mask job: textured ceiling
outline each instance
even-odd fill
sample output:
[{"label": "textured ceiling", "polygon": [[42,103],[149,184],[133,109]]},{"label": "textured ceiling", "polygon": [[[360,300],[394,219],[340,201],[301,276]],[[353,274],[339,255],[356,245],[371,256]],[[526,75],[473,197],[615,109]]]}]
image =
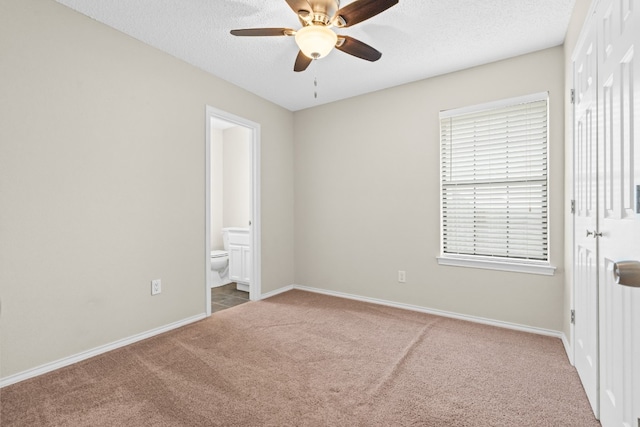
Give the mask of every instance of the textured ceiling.
[{"label": "textured ceiling", "polygon": [[[543,49],[559,45],[563,42],[575,0],[404,0],[379,15],[349,28],[337,29],[337,33],[357,38],[382,52],[382,58],[376,62],[364,61],[334,49],[327,57],[315,61],[302,73],[293,73],[293,66],[298,50],[293,37],[236,37],[229,34],[230,29],[261,27],[286,27],[298,29],[301,24],[285,0],[56,0],[67,6],[288,109],[294,111]],[[343,0],[342,7],[352,2]]]}]

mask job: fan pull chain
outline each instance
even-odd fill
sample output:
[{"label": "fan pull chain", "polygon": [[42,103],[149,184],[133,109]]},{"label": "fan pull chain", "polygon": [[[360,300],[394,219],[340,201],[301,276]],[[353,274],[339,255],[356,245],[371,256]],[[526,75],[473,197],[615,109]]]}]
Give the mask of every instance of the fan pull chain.
[{"label": "fan pull chain", "polygon": [[317,99],[317,77],[314,77],[314,98]]}]

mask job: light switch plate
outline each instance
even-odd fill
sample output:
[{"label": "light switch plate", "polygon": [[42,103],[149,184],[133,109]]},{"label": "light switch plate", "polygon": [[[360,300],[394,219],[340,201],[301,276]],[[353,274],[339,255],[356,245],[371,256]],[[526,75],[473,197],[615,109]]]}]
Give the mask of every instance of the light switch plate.
[{"label": "light switch plate", "polygon": [[401,283],[406,283],[406,272],[404,271],[398,271],[398,282]]},{"label": "light switch plate", "polygon": [[155,279],[151,281],[151,295],[156,295],[161,293],[161,280],[159,279]]}]

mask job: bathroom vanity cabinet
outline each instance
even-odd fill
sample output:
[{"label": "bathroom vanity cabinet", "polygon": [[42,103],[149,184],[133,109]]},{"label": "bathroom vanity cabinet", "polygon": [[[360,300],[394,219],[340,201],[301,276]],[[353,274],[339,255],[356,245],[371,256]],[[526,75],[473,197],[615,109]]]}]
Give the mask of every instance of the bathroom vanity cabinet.
[{"label": "bathroom vanity cabinet", "polygon": [[249,292],[251,269],[251,253],[249,229],[239,228],[228,228],[229,241],[228,245],[229,259],[229,279],[237,283],[237,290]]}]

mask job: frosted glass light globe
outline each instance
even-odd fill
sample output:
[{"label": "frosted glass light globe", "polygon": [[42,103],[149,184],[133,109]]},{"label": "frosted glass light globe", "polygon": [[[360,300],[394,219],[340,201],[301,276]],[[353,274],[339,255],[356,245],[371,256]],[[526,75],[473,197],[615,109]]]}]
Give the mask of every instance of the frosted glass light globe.
[{"label": "frosted glass light globe", "polygon": [[319,59],[329,54],[337,42],[337,34],[330,29],[320,25],[309,25],[298,30],[295,35],[295,40],[303,54],[312,59]]}]

